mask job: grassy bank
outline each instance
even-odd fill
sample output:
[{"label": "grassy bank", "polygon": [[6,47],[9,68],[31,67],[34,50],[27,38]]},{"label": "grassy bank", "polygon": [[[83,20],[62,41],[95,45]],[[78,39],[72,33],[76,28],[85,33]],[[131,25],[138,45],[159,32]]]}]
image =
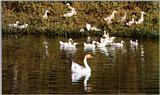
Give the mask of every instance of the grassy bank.
[{"label": "grassy bank", "polygon": [[[104,29],[112,35],[118,36],[137,37],[151,37],[158,38],[159,36],[159,3],[157,2],[139,2],[141,1],[135,2],[103,2],[105,1],[98,2],[88,1],[82,2],[73,1],[75,2],[70,2],[68,1],[77,11],[77,15],[67,18],[63,18],[63,14],[67,13],[69,10],[66,5],[67,1],[60,2],[55,2],[51,1],[45,2],[39,1],[35,2],[27,1],[14,1],[4,2],[3,0],[2,5],[2,33],[5,34],[41,34],[50,35],[71,36],[76,36],[97,35],[102,35]],[[144,15],[144,21],[141,25],[136,25],[126,26],[125,23],[120,23],[119,24],[118,19],[124,15],[124,11],[128,12],[127,13],[127,21],[130,21],[134,14],[137,21],[140,17],[140,11],[142,11],[146,12],[146,15]],[[81,33],[78,31],[82,28],[84,28],[86,23],[88,23],[101,29],[102,31],[97,32],[93,31],[88,32],[88,31],[83,32],[85,33]],[[26,29],[10,28],[9,28],[8,24],[11,23],[15,23],[16,21],[20,21],[20,25],[21,24],[27,23],[29,25]],[[113,23],[108,25],[104,20],[105,17],[111,15],[111,14],[114,9],[118,12],[115,15],[115,20],[114,18]],[[46,9],[49,10],[48,17],[47,19],[42,19],[42,15],[43,16]]]}]

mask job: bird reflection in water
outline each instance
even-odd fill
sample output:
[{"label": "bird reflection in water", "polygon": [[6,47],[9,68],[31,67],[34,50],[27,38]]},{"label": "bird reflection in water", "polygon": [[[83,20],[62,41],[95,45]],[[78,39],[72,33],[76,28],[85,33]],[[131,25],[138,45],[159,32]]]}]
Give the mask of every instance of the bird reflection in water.
[{"label": "bird reflection in water", "polygon": [[43,57],[48,58],[49,57],[48,44],[47,40],[46,42],[45,40],[43,43],[45,50],[45,56]]},{"label": "bird reflection in water", "polygon": [[71,74],[72,78],[72,83],[75,84],[77,83],[77,85],[84,76],[83,87],[84,85],[84,90],[87,92],[91,92],[90,89],[91,91],[89,84],[87,84],[88,81],[91,75],[91,73],[74,73],[74,72]]}]

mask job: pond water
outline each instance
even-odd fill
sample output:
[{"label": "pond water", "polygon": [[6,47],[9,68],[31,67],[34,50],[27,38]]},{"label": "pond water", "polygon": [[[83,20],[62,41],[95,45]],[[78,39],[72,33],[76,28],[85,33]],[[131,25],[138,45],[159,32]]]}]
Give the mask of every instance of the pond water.
[{"label": "pond water", "polygon": [[[4,35],[3,34],[2,41],[2,90],[3,94],[16,93],[27,94],[25,93],[40,94],[62,93],[63,94],[72,93],[85,94],[83,93],[108,94],[132,94],[136,93],[143,94],[141,93],[152,94],[159,94],[159,43],[158,38],[157,40],[145,39],[138,39],[139,43],[137,47],[131,47],[129,42],[131,38],[116,38],[115,41],[119,42],[122,40],[126,41],[123,48],[119,48],[108,46],[105,48],[97,48],[93,50],[88,51],[84,50],[83,42],[86,42],[86,37],[78,37],[72,38],[74,41],[79,43],[75,51],[69,52],[70,51],[61,50],[59,45],[59,41],[68,41],[69,38],[59,37],[32,36]],[[88,60],[89,65],[91,68],[91,74],[86,76],[80,77],[78,82],[73,82],[72,77],[74,76],[71,71],[71,66],[72,60],[84,66],[83,61],[84,55],[89,53],[94,57]],[[99,40],[101,37],[92,37],[93,40]],[[87,83],[84,86],[84,80]],[[49,44],[44,44],[45,41]]]}]

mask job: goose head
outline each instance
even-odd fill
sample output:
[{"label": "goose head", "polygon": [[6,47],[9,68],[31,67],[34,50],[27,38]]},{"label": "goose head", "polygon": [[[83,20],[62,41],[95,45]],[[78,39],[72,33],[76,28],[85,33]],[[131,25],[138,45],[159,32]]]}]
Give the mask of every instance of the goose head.
[{"label": "goose head", "polygon": [[112,13],[116,13],[117,11],[114,10]]},{"label": "goose head", "polygon": [[89,59],[94,57],[90,54],[86,54],[85,56],[88,60]]},{"label": "goose head", "polygon": [[68,3],[65,5],[70,6],[70,4]]},{"label": "goose head", "polygon": [[122,44],[125,42],[122,40],[121,43]]},{"label": "goose head", "polygon": [[141,14],[145,14],[145,12],[141,11]]},{"label": "goose head", "polygon": [[46,10],[45,13],[48,13],[50,11]]},{"label": "goose head", "polygon": [[92,44],[98,43],[96,41],[92,41]]},{"label": "goose head", "polygon": [[16,21],[16,24],[19,24],[19,21]]}]

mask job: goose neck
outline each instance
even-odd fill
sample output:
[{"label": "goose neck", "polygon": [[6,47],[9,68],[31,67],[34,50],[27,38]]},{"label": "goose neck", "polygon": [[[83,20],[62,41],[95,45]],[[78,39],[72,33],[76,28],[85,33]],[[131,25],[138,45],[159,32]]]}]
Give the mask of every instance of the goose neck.
[{"label": "goose neck", "polygon": [[90,72],[91,70],[87,62],[87,57],[85,55],[84,61],[85,69],[89,70]]}]

